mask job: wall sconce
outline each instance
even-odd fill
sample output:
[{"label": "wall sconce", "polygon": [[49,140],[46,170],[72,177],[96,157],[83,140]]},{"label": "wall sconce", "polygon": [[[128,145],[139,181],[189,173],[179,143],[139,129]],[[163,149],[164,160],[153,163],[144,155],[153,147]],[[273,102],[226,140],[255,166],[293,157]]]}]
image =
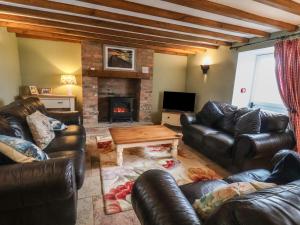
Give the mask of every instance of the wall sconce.
[{"label": "wall sconce", "polygon": [[203,75],[207,75],[207,73],[210,67],[210,65],[201,65],[201,70],[202,68]]}]

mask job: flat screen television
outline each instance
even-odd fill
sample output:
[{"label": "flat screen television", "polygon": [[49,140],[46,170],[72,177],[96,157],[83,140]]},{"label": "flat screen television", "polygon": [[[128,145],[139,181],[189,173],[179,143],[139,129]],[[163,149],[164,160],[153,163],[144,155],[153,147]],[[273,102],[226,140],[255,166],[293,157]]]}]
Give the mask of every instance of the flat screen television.
[{"label": "flat screen television", "polygon": [[184,111],[188,112],[192,112],[194,111],[195,103],[195,93],[177,92],[164,91],[163,104],[163,109],[165,110]]}]

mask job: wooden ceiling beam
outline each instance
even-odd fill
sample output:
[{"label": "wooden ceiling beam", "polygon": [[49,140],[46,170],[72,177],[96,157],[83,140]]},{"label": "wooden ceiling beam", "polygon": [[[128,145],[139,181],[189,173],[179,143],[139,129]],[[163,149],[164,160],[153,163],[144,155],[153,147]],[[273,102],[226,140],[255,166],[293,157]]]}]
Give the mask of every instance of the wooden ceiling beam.
[{"label": "wooden ceiling beam", "polygon": [[288,0],[254,0],[254,1],[262,3],[279,9],[282,10],[298,15],[300,15],[300,4],[294,1]]},{"label": "wooden ceiling beam", "polygon": [[[74,40],[99,42],[105,44],[114,44],[122,46],[132,47],[139,48],[143,48],[155,50],[170,51],[171,51],[188,54],[194,54],[197,52],[187,49],[185,49],[187,50],[175,48],[178,46],[172,47],[171,45],[162,47],[163,46],[158,46],[142,44],[131,43],[123,42],[119,40],[111,39],[110,40],[102,39],[99,36],[98,38],[90,37],[78,36],[70,34],[53,33],[51,32],[39,31],[16,28],[9,28],[8,26],[7,30],[10,32],[18,34],[29,35],[45,37],[56,38],[62,38]],[[204,50],[200,50],[200,52],[205,52],[206,50],[202,49]]]},{"label": "wooden ceiling beam", "polygon": [[215,43],[219,45],[223,45],[223,43],[229,44],[228,42],[212,39],[205,38],[191,35],[155,29],[124,24],[101,20],[98,19],[86,18],[79,16],[70,15],[59,13],[47,12],[43,11],[24,8],[0,4],[0,8],[3,12],[8,13],[23,15],[27,16],[34,17],[44,18],[50,20],[55,20],[73,23],[84,25],[100,27],[110,29],[127,31],[142,34],[140,33],[162,37],[166,37],[174,39],[179,39],[183,40],[200,42],[204,42],[211,41],[208,43]]},{"label": "wooden ceiling beam", "polygon": [[54,33],[72,35],[81,37],[92,38],[102,40],[107,40],[105,41],[113,40],[122,42],[133,43],[144,45],[160,46],[164,47],[168,47],[185,50],[191,50],[196,52],[201,51],[199,52],[203,51],[203,48],[207,48],[207,47],[216,49],[219,46],[211,46],[203,45],[202,48],[198,48],[194,47],[171,44],[166,43],[156,42],[146,40],[142,40],[120,37],[103,34],[90,33],[81,31],[72,30],[61,28],[56,28],[33,25],[26,24],[13,22],[1,21],[0,19],[0,26],[11,28],[21,29],[25,30],[36,31],[51,33]]},{"label": "wooden ceiling beam", "polygon": [[[181,45],[199,47],[203,47],[201,43],[197,42],[193,42],[162,37],[158,37],[147,35],[127,32],[114,30],[105,29],[103,28],[86,26],[61,22],[35,18],[17,15],[6,14],[0,12],[0,19],[3,21],[11,21],[21,23],[37,25],[41,25],[58,28],[64,28],[81,31],[84,31],[92,33],[105,34],[109,34],[114,36],[125,37],[136,39],[155,41]],[[219,45],[230,46],[230,43],[225,42],[221,41],[216,41],[211,39],[207,39],[203,38],[203,42],[211,43],[215,45]]]},{"label": "wooden ceiling beam", "polygon": [[205,11],[216,14],[222,15],[227,17],[234,18],[240,20],[272,27],[278,28],[282,30],[293,31],[297,30],[298,27],[296,25],[277,20],[261,16],[254,14],[228,6],[208,1],[209,0],[164,0],[164,1],[196,9],[203,11]]},{"label": "wooden ceiling beam", "polygon": [[20,34],[16,33],[16,37],[21,38],[25,38],[38,39],[54,41],[60,41],[74,43],[81,43],[81,40],[77,40],[70,38],[64,37],[66,38],[59,37],[61,38],[53,37],[41,37],[40,35],[40,37],[32,35],[26,34]]},{"label": "wooden ceiling beam", "polygon": [[38,7],[46,9],[59,10],[59,11],[73,13],[87,16],[91,16],[104,19],[103,18],[121,22],[125,22],[133,24],[137,24],[143,26],[153,27],[158,28],[175,31],[200,35],[213,38],[226,40],[231,41],[240,42],[244,42],[244,43],[249,41],[248,39],[243,37],[232,35],[207,30],[185,26],[153,20],[116,13],[114,13],[102,10],[73,5],[64,3],[56,2],[46,0],[40,1],[42,0],[32,0],[28,1],[20,0],[1,0],[6,2],[22,4],[22,5]]},{"label": "wooden ceiling beam", "polygon": [[260,30],[231,24],[213,20],[201,17],[198,17],[186,14],[159,8],[122,0],[79,0],[81,1],[105,6],[134,12],[170,19],[194,24],[213,28],[230,31],[258,36],[263,37],[268,37],[270,34],[267,32]]}]

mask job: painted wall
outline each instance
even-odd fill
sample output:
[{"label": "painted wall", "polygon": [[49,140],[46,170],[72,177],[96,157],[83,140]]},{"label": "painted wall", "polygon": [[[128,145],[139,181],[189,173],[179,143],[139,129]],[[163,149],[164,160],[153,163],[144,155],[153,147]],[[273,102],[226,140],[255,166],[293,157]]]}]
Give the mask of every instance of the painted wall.
[{"label": "painted wall", "polygon": [[[199,111],[206,102],[210,100],[214,100],[218,101],[231,103],[233,92],[234,83],[237,58],[237,53],[235,50],[231,50],[227,47],[221,47],[216,50],[209,50],[205,53],[201,53],[194,55],[188,56],[187,71],[187,76],[186,87],[187,91],[197,93],[196,103],[195,110]],[[206,76],[204,76],[200,67],[206,57],[210,58],[212,64]]]},{"label": "painted wall", "polygon": [[48,87],[53,88],[53,93],[65,95],[67,94],[67,87],[60,85],[60,76],[63,74],[72,74],[76,75],[77,85],[73,87],[73,95],[76,95],[78,108],[81,109],[82,103],[82,90],[81,83],[82,85],[81,64],[81,48],[80,44],[63,42],[42,40],[22,38],[18,38],[18,42],[20,59],[20,64],[22,80],[22,85],[26,86],[29,85],[35,85],[39,88],[46,88]]},{"label": "painted wall", "polygon": [[154,53],[153,79],[153,83],[152,104],[152,121],[155,123],[161,123],[161,117],[163,98],[163,91],[186,91],[186,78],[187,60],[187,56],[165,55],[167,54]]},{"label": "painted wall", "polygon": [[21,84],[20,68],[19,61],[19,56],[16,36],[12,33],[8,33],[5,28],[0,28],[0,86],[0,107],[13,101],[15,96],[17,96],[19,92],[19,88]]}]

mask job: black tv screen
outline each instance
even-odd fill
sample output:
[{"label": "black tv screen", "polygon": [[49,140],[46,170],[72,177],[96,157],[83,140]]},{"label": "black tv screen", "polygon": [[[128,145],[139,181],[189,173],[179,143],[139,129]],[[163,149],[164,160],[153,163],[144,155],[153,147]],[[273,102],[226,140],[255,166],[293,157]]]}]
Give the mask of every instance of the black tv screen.
[{"label": "black tv screen", "polygon": [[192,112],[194,111],[195,101],[195,93],[175,92],[166,91],[164,92],[163,103],[163,109],[168,110],[184,111],[188,111]]}]

